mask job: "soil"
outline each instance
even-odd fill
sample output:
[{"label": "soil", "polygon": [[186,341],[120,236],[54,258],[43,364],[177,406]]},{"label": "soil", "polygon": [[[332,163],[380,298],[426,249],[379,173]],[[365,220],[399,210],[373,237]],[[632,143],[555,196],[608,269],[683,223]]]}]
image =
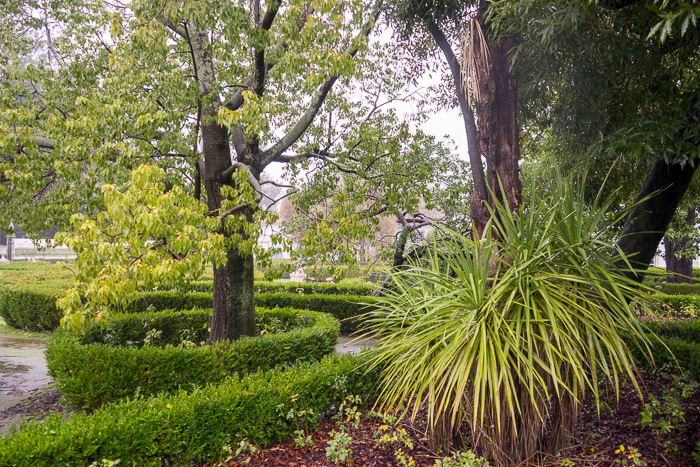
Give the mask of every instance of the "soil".
[{"label": "soil", "polygon": [[1,434],[6,434],[10,432],[11,426],[24,422],[35,422],[41,420],[54,413],[63,413],[66,419],[69,415],[73,411],[61,402],[62,395],[60,391],[49,385],[33,391],[19,403],[0,411],[0,425],[3,429]]},{"label": "soil", "polygon": [[[644,408],[633,386],[628,384],[622,388],[618,404],[612,392],[601,397],[600,414],[591,400],[580,409],[579,423],[575,432],[573,445],[561,452],[559,456],[546,456],[524,463],[519,467],[558,467],[563,466],[606,467],[644,465],[628,457],[630,448],[636,449],[648,467],[688,467],[697,466],[692,455],[700,439],[700,389],[696,388],[693,395],[684,399],[680,398],[684,421],[673,427],[668,435],[657,435],[653,427],[640,426],[641,413]],[[350,463],[341,464],[356,467],[370,467],[414,465],[418,467],[432,466],[441,457],[429,449],[423,426],[413,425],[406,421],[401,422],[400,427],[406,429],[413,442],[413,450],[399,443],[377,447],[375,433],[383,423],[380,419],[364,417],[358,428],[349,427],[349,434],[352,439],[352,454]],[[331,430],[338,431],[338,421],[326,418],[322,421],[321,427],[310,434],[315,447],[298,448],[293,441],[276,444],[252,454],[235,458],[228,463],[229,467],[262,467],[266,466],[295,467],[333,466],[326,456],[326,450],[332,437]],[[646,401],[650,393],[663,402],[664,391],[672,387],[673,382],[671,376],[643,374],[639,382]],[[402,464],[395,454],[397,448],[402,448],[406,456],[411,456],[416,464]],[[617,452],[621,446],[625,446],[625,454]]]}]

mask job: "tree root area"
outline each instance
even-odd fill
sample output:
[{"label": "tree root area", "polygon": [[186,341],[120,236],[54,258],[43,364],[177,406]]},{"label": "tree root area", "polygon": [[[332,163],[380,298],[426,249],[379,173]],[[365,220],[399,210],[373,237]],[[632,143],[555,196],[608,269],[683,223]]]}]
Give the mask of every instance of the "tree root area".
[{"label": "tree root area", "polygon": [[[656,426],[641,426],[642,412],[645,408],[633,386],[627,382],[621,388],[619,403],[611,389],[602,393],[598,411],[594,401],[589,400],[581,407],[572,445],[556,455],[543,455],[518,465],[518,467],[551,467],[574,466],[597,467],[635,466],[635,459],[629,457],[632,448],[639,452],[637,462],[644,461],[648,467],[698,467],[692,455],[700,439],[700,388],[691,397],[679,398],[683,420],[672,426],[670,433],[662,434]],[[413,443],[413,449],[407,449],[405,444],[398,443],[377,445],[377,433],[383,421],[363,416],[359,428],[348,427],[348,432],[352,440],[350,462],[333,463],[327,456],[326,449],[333,437],[331,431],[338,431],[338,421],[328,418],[323,419],[320,428],[310,433],[314,447],[298,448],[292,440],[276,444],[251,454],[238,456],[228,463],[228,467],[261,467],[265,466],[302,467],[341,465],[359,467],[414,465],[418,467],[433,466],[436,460],[448,454],[431,452],[424,434],[424,420],[419,420],[414,424],[403,420],[399,426],[405,428]],[[664,407],[664,395],[672,386],[672,378],[665,375],[642,374],[639,383],[646,402],[649,403],[649,394],[654,395]],[[401,448],[406,459],[409,455],[415,464],[404,464],[395,454]],[[660,423],[664,416],[655,413],[653,420]]]}]

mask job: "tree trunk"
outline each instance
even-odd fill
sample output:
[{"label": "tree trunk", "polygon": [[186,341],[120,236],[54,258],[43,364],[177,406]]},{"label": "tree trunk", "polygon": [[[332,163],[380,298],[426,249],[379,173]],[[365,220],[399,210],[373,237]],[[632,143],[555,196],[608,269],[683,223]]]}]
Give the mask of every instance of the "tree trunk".
[{"label": "tree trunk", "polygon": [[630,270],[626,263],[620,259],[616,260],[616,264],[626,276],[639,282],[643,280],[645,272],[656,253],[659,243],[664,236],[679,204],[686,192],[696,170],[697,164],[668,164],[664,159],[659,159],[654,166],[643,186],[637,199],[636,204],[629,215],[620,238],[617,244],[620,250],[627,256],[633,269]]},{"label": "tree trunk", "polygon": [[213,312],[211,324],[210,343],[222,340],[234,340],[244,336],[255,336],[254,291],[254,259],[252,255],[243,256],[235,249],[230,249],[227,253],[227,264],[219,268],[214,268]]},{"label": "tree trunk", "polygon": [[692,259],[680,258],[676,257],[676,253],[682,252],[685,248],[687,240],[686,238],[680,242],[676,242],[667,237],[664,239],[666,255],[666,270],[668,274],[667,282],[672,283],[692,283]]},{"label": "tree trunk", "polygon": [[[475,21],[483,34],[473,33],[471,39],[471,52],[474,56],[476,67],[476,110],[481,154],[486,158],[487,183],[490,190],[488,204],[494,206],[491,194],[501,203],[506,204],[512,211],[520,207],[522,187],[519,175],[520,171],[519,166],[520,153],[519,149],[519,132],[517,124],[517,79],[510,70],[511,62],[511,51],[516,44],[516,39],[513,35],[503,38],[496,44],[489,40],[490,33],[485,17],[490,2],[482,1]],[[479,224],[474,226],[478,230]]]},{"label": "tree trunk", "polygon": [[[688,247],[693,238],[684,237],[678,241],[673,240],[668,234],[664,239],[666,255],[666,269],[668,274],[667,281],[671,283],[692,283],[692,273],[693,271],[692,260],[681,255]],[[684,221],[692,227],[696,217],[695,209],[689,207]]]}]

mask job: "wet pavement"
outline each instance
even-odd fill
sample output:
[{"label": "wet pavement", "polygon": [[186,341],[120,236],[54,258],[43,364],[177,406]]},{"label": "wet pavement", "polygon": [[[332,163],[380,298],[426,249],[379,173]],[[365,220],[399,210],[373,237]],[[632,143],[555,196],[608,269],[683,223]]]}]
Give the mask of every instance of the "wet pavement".
[{"label": "wet pavement", "polygon": [[337,354],[341,355],[349,353],[357,353],[365,348],[374,348],[377,343],[377,339],[370,337],[341,336],[338,339],[335,349]]},{"label": "wet pavement", "polygon": [[0,333],[0,411],[16,404],[33,391],[52,382],[47,373],[47,368],[43,352],[46,344],[46,338],[33,338]]}]

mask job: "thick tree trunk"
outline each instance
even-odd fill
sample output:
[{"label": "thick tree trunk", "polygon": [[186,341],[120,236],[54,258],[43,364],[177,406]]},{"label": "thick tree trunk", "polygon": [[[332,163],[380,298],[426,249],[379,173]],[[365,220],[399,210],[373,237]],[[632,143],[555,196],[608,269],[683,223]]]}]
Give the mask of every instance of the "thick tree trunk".
[{"label": "thick tree trunk", "polygon": [[[673,283],[692,283],[692,274],[693,270],[692,259],[686,258],[681,256],[693,240],[687,237],[683,238],[679,241],[675,241],[667,235],[664,240],[665,245],[666,269],[668,274],[667,281]],[[692,227],[694,226],[696,215],[695,209],[689,208],[685,217],[684,222]]]},{"label": "thick tree trunk", "polygon": [[214,284],[213,302],[214,310],[211,323],[210,343],[222,340],[234,340],[244,336],[250,336],[255,335],[254,290],[254,259],[252,255],[241,256],[237,250],[232,249],[227,252],[227,264],[214,270]]},{"label": "thick tree trunk", "polygon": [[688,187],[695,173],[698,164],[668,164],[664,159],[659,159],[654,166],[643,186],[637,199],[636,205],[629,214],[620,239],[617,244],[621,251],[626,255],[634,269],[630,270],[622,259],[618,259],[616,264],[626,276],[639,282],[643,280],[645,272],[656,253],[659,243],[666,233],[674,214]]},{"label": "thick tree trunk", "polygon": [[[471,52],[474,56],[476,67],[476,111],[479,134],[479,141],[481,153],[486,159],[487,182],[490,190],[499,202],[506,204],[512,211],[520,207],[522,187],[519,175],[520,171],[519,166],[520,153],[519,142],[519,132],[517,124],[517,79],[510,70],[511,62],[511,51],[516,44],[516,38],[512,36],[502,38],[497,44],[489,40],[489,28],[485,21],[485,15],[490,2],[484,1],[479,5],[476,21],[482,34],[476,33],[472,34]],[[494,206],[493,200],[488,199],[488,204]],[[475,223],[477,230],[480,226]]]},{"label": "thick tree trunk", "polygon": [[685,248],[688,239],[677,243],[667,237],[664,239],[666,255],[666,270],[668,274],[667,282],[674,283],[692,283],[692,259],[680,258],[676,257],[676,253],[682,252]]}]

